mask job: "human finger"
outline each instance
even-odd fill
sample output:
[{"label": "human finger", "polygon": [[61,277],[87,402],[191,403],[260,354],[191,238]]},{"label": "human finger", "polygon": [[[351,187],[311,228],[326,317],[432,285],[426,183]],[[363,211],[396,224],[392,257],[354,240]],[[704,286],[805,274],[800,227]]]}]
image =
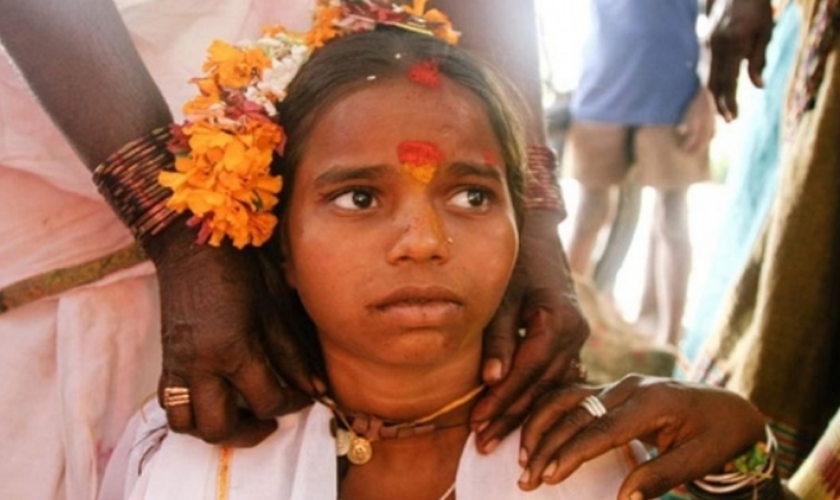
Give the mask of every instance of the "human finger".
[{"label": "human finger", "polygon": [[[611,391],[586,391],[581,395],[567,397],[565,414],[539,437],[539,442],[534,446],[525,466],[527,471],[520,485],[524,489],[533,489],[543,482],[555,484],[567,477],[585,462],[637,437],[642,430],[638,428],[638,424],[649,425],[649,420],[643,417],[637,420],[625,418],[627,410],[624,408],[630,391],[619,384],[619,389]],[[635,418],[642,416],[638,413],[630,415]],[[625,382],[624,386],[633,385]]]},{"label": "human finger", "polygon": [[482,379],[484,383],[491,386],[500,382],[508,372],[511,363],[518,343],[521,339],[519,335],[521,294],[509,291],[503,302],[500,306],[493,320],[485,331],[483,339],[483,354]]},{"label": "human finger", "polygon": [[[735,94],[737,87],[741,61],[746,57],[748,48],[745,44],[749,42],[742,24],[731,21],[730,17],[722,12],[717,12],[714,16],[716,26],[709,40],[711,55],[710,67],[707,87],[712,93],[718,112],[728,122],[734,119],[737,115],[737,104],[735,100]],[[725,6],[720,8],[725,11]]]},{"label": "human finger", "polygon": [[740,65],[740,59],[718,49],[712,57],[708,86],[714,98],[715,104],[719,114],[728,122],[734,120],[737,115],[737,103],[735,100],[735,93],[737,88],[738,76]]},{"label": "human finger", "polygon": [[[563,417],[571,411],[577,408],[581,401],[588,395],[598,393],[593,388],[569,387],[547,392],[535,402],[532,413],[522,427],[521,457],[530,457],[538,447],[542,438],[548,434]],[[525,466],[528,460],[524,460],[520,465]]]},{"label": "human finger", "polygon": [[246,405],[257,419],[267,420],[300,409],[310,401],[307,396],[283,383],[271,368],[267,359],[263,356],[255,356],[252,360],[242,365],[241,369],[230,376],[230,383],[236,391],[240,394]]},{"label": "human finger", "polygon": [[[266,420],[255,417],[253,413],[244,408],[237,408],[235,418],[220,424],[221,430],[209,431],[208,423],[197,424],[193,414],[192,392],[187,385],[181,378],[173,376],[161,377],[159,385],[160,404],[166,411],[170,429],[176,432],[189,434],[208,441],[235,447],[249,447],[257,444],[274,431],[278,427],[275,419]],[[212,409],[218,409],[218,405],[212,405]]]},{"label": "human finger", "polygon": [[754,85],[759,88],[764,88],[764,83],[762,75],[766,62],[766,52],[772,33],[772,20],[762,25],[753,42],[748,60],[748,73],[751,80]]},{"label": "human finger", "polygon": [[220,377],[208,375],[194,378],[191,382],[190,391],[194,416],[195,428],[192,433],[209,443],[217,444],[232,438],[238,422],[238,412],[234,393],[227,381]]},{"label": "human finger", "polygon": [[278,425],[276,419],[265,419],[259,418],[246,408],[238,408],[237,413],[237,425],[232,436],[224,440],[220,443],[226,446],[239,447],[252,447],[259,443],[277,429]]},{"label": "human finger", "polygon": [[704,475],[707,469],[698,465],[706,463],[704,459],[707,454],[703,447],[693,441],[662,455],[655,457],[640,464],[633,468],[620,486],[618,498],[648,499],[657,498],[674,488]]},{"label": "human finger", "polygon": [[[158,388],[158,401],[160,406],[165,410],[169,426],[174,432],[183,433],[189,433],[193,431],[195,425],[191,403],[189,395],[190,388],[185,379],[171,374],[164,373],[159,377]],[[180,396],[174,401],[169,402],[174,396]]]},{"label": "human finger", "polygon": [[490,388],[487,396],[478,402],[473,412],[473,420],[491,422],[478,432],[477,441],[480,448],[486,448],[487,444],[501,440],[520,424],[529,410],[535,398],[562,385],[573,358],[577,358],[578,348],[563,349],[558,347],[550,325],[550,315],[546,310],[540,309],[531,314],[527,322],[526,334],[517,349],[512,366],[508,374],[502,382]]}]

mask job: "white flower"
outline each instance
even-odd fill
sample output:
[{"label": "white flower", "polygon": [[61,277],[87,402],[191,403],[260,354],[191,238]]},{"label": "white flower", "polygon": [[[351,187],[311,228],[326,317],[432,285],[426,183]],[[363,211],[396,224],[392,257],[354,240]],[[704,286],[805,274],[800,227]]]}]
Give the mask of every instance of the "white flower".
[{"label": "white flower", "polygon": [[252,85],[246,88],[243,95],[250,102],[261,105],[265,109],[268,116],[272,117],[277,115],[277,110],[272,100],[257,87]]},{"label": "white flower", "polygon": [[272,67],[264,70],[261,80],[257,85],[258,89],[265,94],[270,94],[276,97],[277,101],[281,101],[285,98],[288,85],[297,74],[302,66],[309,57],[309,49],[305,46],[296,44],[292,46],[289,53],[284,57],[273,60]]}]

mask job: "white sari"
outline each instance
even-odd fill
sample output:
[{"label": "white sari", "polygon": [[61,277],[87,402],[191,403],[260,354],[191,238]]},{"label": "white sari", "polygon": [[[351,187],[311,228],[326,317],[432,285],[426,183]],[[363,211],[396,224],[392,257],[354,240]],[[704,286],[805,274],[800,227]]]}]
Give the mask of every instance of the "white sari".
[{"label": "white sari", "polygon": [[[279,429],[256,447],[229,449],[226,475],[222,466],[222,449],[192,437],[166,432],[164,411],[151,402],[130,424],[109,468],[100,500],[250,500],[271,499],[294,500],[336,500],[337,496],[337,464],[334,440],[330,432],[331,409],[319,404],[279,419]],[[460,500],[604,500],[616,498],[619,486],[638,459],[629,447],[614,450],[586,463],[565,481],[555,486],[544,486],[532,492],[524,492],[516,485],[522,471],[517,461],[521,434],[517,431],[504,440],[491,455],[477,453],[473,434],[467,441],[461,455],[455,486],[455,496]]]},{"label": "white sari", "polygon": [[[0,441],[7,452],[0,462],[0,498],[36,500],[93,500],[102,471],[128,419],[155,388],[160,365],[157,286],[152,265],[147,262],[63,294],[34,302],[0,315],[0,364],[4,375],[0,384]],[[110,254],[132,242],[131,236],[98,195],[87,172],[2,52],[0,58],[0,239],[0,287],[55,269],[75,265]],[[206,48],[214,37],[234,41],[259,35],[259,26],[280,22],[304,30],[309,20],[309,0],[116,0],[144,60],[177,118],[181,103],[195,91],[186,81],[199,72]]]}]

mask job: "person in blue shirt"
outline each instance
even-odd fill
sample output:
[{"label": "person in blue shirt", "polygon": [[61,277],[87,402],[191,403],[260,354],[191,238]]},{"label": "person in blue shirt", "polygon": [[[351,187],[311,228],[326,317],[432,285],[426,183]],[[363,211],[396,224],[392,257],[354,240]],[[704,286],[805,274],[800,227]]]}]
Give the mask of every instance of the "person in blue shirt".
[{"label": "person in blue shirt", "polygon": [[571,102],[572,124],[566,139],[564,165],[566,172],[580,183],[581,190],[568,249],[571,269],[579,275],[588,275],[597,237],[609,215],[611,192],[633,171],[639,182],[656,190],[655,214],[650,237],[649,276],[641,311],[641,320],[652,325],[650,331],[660,343],[676,344],[679,339],[691,260],[686,195],[689,185],[708,178],[708,147],[714,128],[713,105],[706,90],[701,87],[697,71],[700,50],[695,27],[699,9],[697,0],[592,0],[592,29],[586,44],[581,79]]}]

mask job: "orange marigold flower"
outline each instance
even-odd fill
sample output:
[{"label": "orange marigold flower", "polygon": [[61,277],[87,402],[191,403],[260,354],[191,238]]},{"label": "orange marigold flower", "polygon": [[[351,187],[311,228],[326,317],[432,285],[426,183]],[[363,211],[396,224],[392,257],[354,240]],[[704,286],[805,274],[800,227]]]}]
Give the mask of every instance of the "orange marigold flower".
[{"label": "orange marigold flower", "polygon": [[289,31],[282,25],[277,24],[275,25],[264,25],[261,29],[263,36],[267,37],[272,38]]},{"label": "orange marigold flower", "polygon": [[[282,127],[275,120],[278,104],[285,98],[287,85],[314,50],[333,38],[349,33],[374,29],[377,24],[394,25],[424,33],[431,32],[451,43],[456,42],[458,34],[453,31],[448,18],[437,10],[426,11],[427,0],[415,0],[400,9],[394,9],[389,2],[340,2],[336,0],[319,0],[313,25],[306,35],[293,33],[280,26],[271,26],[263,28],[264,38],[248,46],[213,41],[203,66],[204,76],[192,80],[200,92],[184,106],[185,123],[177,127],[169,147],[176,156],[174,171],[160,173],[159,183],[173,191],[167,205],[180,213],[188,210],[193,214],[188,224],[200,227],[198,240],[218,246],[224,238],[230,238],[235,246],[260,245],[269,238],[278,220],[270,211],[278,204],[278,195],[282,188],[282,178],[271,175],[270,166],[274,154],[283,154],[286,137]],[[418,141],[409,141],[400,145],[400,159],[410,174],[424,184],[431,181],[444,157],[435,145]],[[434,61],[412,67],[409,77],[418,83],[435,86],[439,76]]]},{"label": "orange marigold flower", "polygon": [[420,17],[424,16],[425,10],[425,6],[428,0],[413,0],[412,4],[411,6],[405,5],[403,7],[404,10],[412,15]]},{"label": "orange marigold flower", "polygon": [[452,45],[457,45],[460,39],[460,33],[454,30],[453,30],[451,22],[447,16],[437,9],[432,9],[425,14],[426,21],[433,26],[432,30],[435,36],[443,40]]},{"label": "orange marigold flower", "polygon": [[339,31],[335,23],[341,18],[341,7],[332,7],[323,5],[318,7],[312,26],[305,39],[305,43],[312,48],[320,48],[328,41],[338,36]]},{"label": "orange marigold flower", "polygon": [[260,75],[264,69],[272,66],[269,58],[261,49],[255,48],[244,49],[233,46],[217,39],[212,44],[208,51],[208,58],[203,66],[203,70],[214,76],[219,85],[224,88],[239,89],[243,88],[250,84],[254,77]]}]

